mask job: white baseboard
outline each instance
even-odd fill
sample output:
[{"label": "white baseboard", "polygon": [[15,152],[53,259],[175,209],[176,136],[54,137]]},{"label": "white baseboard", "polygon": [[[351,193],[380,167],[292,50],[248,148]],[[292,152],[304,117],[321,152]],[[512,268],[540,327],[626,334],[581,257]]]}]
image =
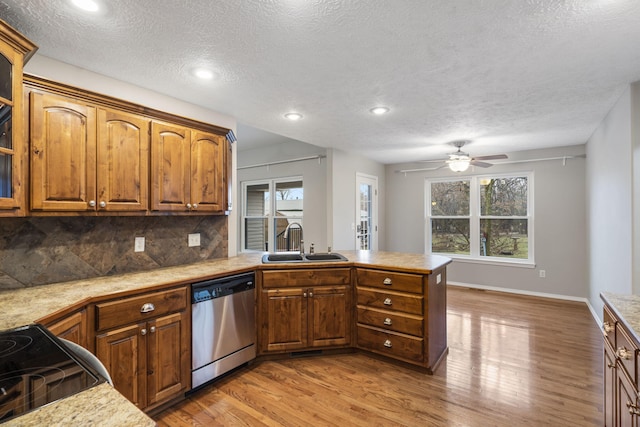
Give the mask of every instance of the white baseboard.
[{"label": "white baseboard", "polygon": [[587,298],[563,295],[546,293],[515,289],[490,286],[458,282],[447,281],[447,285],[479,289],[495,291],[516,294],[539,297],[573,301],[582,302],[586,304],[598,326],[600,328],[602,322]]}]

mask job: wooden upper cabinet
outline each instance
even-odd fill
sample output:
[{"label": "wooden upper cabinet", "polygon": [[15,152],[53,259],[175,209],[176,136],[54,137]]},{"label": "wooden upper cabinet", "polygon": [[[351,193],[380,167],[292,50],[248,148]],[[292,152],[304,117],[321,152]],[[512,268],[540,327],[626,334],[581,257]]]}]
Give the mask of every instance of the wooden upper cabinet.
[{"label": "wooden upper cabinet", "polygon": [[96,201],[96,113],[95,108],[69,98],[40,92],[30,92],[31,138],[31,210],[74,211],[95,210]]},{"label": "wooden upper cabinet", "polygon": [[225,210],[225,183],[223,179],[226,171],[224,167],[226,138],[222,136],[200,132],[192,132],[191,151],[191,204],[194,210],[201,211],[220,212]]},{"label": "wooden upper cabinet", "polygon": [[28,169],[26,164],[27,156],[25,140],[26,132],[24,128],[22,84],[23,65],[37,47],[0,19],[0,216],[19,216],[24,215],[26,202],[24,194],[24,183]]},{"label": "wooden upper cabinet", "polygon": [[225,158],[226,140],[223,136],[198,131],[166,123],[152,122],[151,172],[152,180],[151,209],[159,211],[188,212],[223,212],[226,208]]},{"label": "wooden upper cabinet", "polygon": [[190,200],[190,160],[191,134],[189,130],[179,126],[165,123],[152,122],[151,175],[152,179],[151,198],[151,209],[162,211],[177,211],[182,212],[187,211]]},{"label": "wooden upper cabinet", "polygon": [[98,112],[97,179],[97,201],[99,210],[114,211],[146,211],[148,207],[149,181],[149,132],[150,120],[141,116],[100,108]]}]

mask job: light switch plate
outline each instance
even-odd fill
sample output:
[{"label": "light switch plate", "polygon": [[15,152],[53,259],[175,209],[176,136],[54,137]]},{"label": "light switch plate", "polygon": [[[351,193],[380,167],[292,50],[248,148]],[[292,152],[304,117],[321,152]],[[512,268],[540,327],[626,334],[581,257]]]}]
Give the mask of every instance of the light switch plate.
[{"label": "light switch plate", "polygon": [[199,247],[200,245],[200,233],[193,233],[188,235],[188,246],[191,247]]},{"label": "light switch plate", "polygon": [[145,238],[143,237],[135,237],[134,248],[134,252],[144,252],[145,248]]},{"label": "light switch plate", "polygon": [[436,277],[436,284],[440,284],[442,280],[441,274],[438,274]]}]

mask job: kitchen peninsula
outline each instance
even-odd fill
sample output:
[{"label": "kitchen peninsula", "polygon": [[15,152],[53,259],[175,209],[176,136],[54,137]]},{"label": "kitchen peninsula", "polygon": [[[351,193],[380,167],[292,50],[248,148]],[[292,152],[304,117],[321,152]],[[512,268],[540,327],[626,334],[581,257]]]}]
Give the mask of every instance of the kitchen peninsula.
[{"label": "kitchen peninsula", "polygon": [[[263,279],[263,274],[289,277],[292,284],[300,274],[313,278],[323,275],[313,273],[338,269],[347,273],[348,312],[347,339],[343,346],[384,355],[432,372],[447,353],[446,336],[446,266],[452,261],[446,257],[416,254],[361,251],[340,251],[349,261],[261,264],[262,253],[248,254],[189,265],[159,269],[153,271],[83,280],[0,292],[0,329],[6,329],[40,321],[47,326],[74,313],[86,312],[85,308],[94,307],[100,303],[135,296],[143,293],[174,290],[200,280],[256,270],[258,287],[256,295],[258,307],[258,345],[266,349],[260,330],[266,324],[260,308],[266,294],[276,290]],[[43,409],[62,414],[68,405],[77,403],[85,396],[89,410],[87,416],[95,417],[94,404],[96,389],[110,387],[105,384],[15,418],[22,425],[36,425]],[[96,313],[90,309],[84,325],[88,350],[95,351]],[[113,398],[113,406],[122,405],[121,414],[127,411],[144,415],[119,395]],[[109,422],[111,406],[105,405],[103,421]],[[84,425],[81,412],[74,421]],[[34,306],[32,302],[37,298],[40,303]],[[288,282],[278,282],[286,288]],[[378,317],[382,323],[376,325]],[[55,424],[55,419],[48,422]]]}]

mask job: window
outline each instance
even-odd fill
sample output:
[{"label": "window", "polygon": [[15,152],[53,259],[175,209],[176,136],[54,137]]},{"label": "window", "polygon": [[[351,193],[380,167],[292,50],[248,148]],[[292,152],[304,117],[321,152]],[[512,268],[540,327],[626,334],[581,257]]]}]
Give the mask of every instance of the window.
[{"label": "window", "polygon": [[426,180],[427,251],[456,257],[522,263],[533,263],[533,224],[531,196],[532,173],[514,175],[478,176],[456,179]]},{"label": "window", "polygon": [[[269,180],[246,182],[242,184],[243,192],[243,205],[242,234],[243,250],[267,251],[278,252],[299,250],[302,237],[303,211],[303,184],[301,178],[286,178],[288,179]],[[284,232],[290,224],[289,233]],[[295,223],[301,226],[291,225]]]}]

